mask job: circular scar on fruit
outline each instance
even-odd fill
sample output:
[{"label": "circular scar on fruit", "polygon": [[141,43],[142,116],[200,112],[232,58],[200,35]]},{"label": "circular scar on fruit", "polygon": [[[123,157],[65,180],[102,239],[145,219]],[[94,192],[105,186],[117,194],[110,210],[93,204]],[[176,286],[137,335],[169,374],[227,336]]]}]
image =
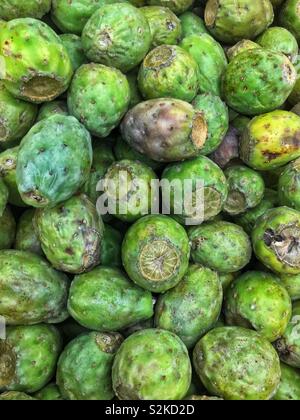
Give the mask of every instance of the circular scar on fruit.
[{"label": "circular scar on fruit", "polygon": [[300,267],[300,227],[292,225],[284,226],[277,231],[270,229],[266,230],[264,237],[264,241],[266,245],[274,251],[278,259],[289,266],[294,267]]}]

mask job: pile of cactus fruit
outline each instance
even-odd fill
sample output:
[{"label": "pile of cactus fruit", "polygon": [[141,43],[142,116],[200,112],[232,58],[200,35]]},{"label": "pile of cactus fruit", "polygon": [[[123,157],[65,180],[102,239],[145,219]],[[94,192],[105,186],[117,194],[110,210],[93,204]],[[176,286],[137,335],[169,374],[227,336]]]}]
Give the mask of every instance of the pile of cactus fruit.
[{"label": "pile of cactus fruit", "polygon": [[[300,0],[0,0],[0,400],[300,400]],[[201,195],[201,217],[195,203]],[[191,206],[179,199],[190,195]],[[159,185],[158,194],[153,194],[155,185]]]}]

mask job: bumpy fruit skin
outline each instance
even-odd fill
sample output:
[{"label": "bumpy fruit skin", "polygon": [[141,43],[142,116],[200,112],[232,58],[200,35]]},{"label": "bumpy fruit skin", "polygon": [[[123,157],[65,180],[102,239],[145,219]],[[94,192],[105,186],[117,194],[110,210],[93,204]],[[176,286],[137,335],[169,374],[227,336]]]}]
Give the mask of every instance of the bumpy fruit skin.
[{"label": "bumpy fruit skin", "polygon": [[181,23],[182,33],[182,39],[191,35],[198,35],[204,33],[208,33],[208,31],[204,23],[203,19],[194,13],[189,11],[186,11],[186,12],[180,15],[179,18]]},{"label": "bumpy fruit skin", "polygon": [[19,392],[15,392],[11,391],[12,392],[8,392],[0,394],[0,400],[13,401],[32,401],[36,400],[36,399],[24,393]]},{"label": "bumpy fruit skin", "polygon": [[297,61],[298,51],[298,44],[296,39],[291,32],[284,28],[278,27],[271,27],[264,32],[256,41],[261,47],[283,53],[289,58],[292,63],[294,63]]},{"label": "bumpy fruit skin", "polygon": [[5,319],[8,325],[28,325],[37,324],[43,322],[52,323],[61,322],[68,317],[66,306],[68,290],[68,279],[64,274],[56,272],[53,268],[40,257],[27,252],[10,250],[0,251],[0,263],[1,267],[0,280],[0,287],[2,291],[2,299],[0,303],[0,313]]},{"label": "bumpy fruit skin", "polygon": [[300,371],[289,366],[281,362],[281,379],[279,387],[273,399],[277,401],[284,401],[288,400],[299,401],[300,399]]},{"label": "bumpy fruit skin", "polygon": [[8,189],[6,185],[2,179],[0,179],[0,217],[2,216],[6,208],[7,203],[9,194]]},{"label": "bumpy fruit skin", "polygon": [[284,4],[280,12],[279,16],[279,20],[280,24],[294,34],[294,35],[299,43],[300,39],[300,23],[299,4],[300,4],[299,0],[287,0]]},{"label": "bumpy fruit skin", "polygon": [[15,0],[0,0],[0,18],[9,21],[13,19],[30,17],[40,19],[47,13],[50,11],[51,5],[51,0],[29,0],[25,1]]},{"label": "bumpy fruit skin", "polygon": [[216,163],[220,168],[224,169],[232,161],[239,158],[239,134],[237,129],[233,127],[229,127],[229,128],[223,140],[219,146],[209,157],[212,161]]},{"label": "bumpy fruit skin", "polygon": [[105,266],[112,267],[122,267],[121,247],[123,238],[120,232],[109,225],[105,225],[104,236],[101,245],[101,264]]},{"label": "bumpy fruit skin", "polygon": [[296,275],[280,274],[280,279],[282,283],[288,292],[292,300],[292,301],[299,300],[300,300],[300,274]]},{"label": "bumpy fruit skin", "polygon": [[205,22],[207,27],[216,39],[226,44],[233,44],[243,39],[253,39],[263,32],[266,28],[272,24],[274,17],[274,13],[272,5],[269,0],[251,0],[251,3],[247,0],[239,0],[238,3],[233,0],[207,0],[205,11]]},{"label": "bumpy fruit skin", "polygon": [[300,117],[293,113],[286,111],[278,110],[267,114],[256,117],[249,123],[242,136],[240,146],[240,154],[241,158],[246,164],[254,169],[262,171],[267,171],[279,168],[292,161],[300,157],[300,151],[299,147],[300,137]]},{"label": "bumpy fruit skin", "polygon": [[11,20],[5,25],[0,34],[0,54],[3,56],[5,68],[4,83],[6,88],[16,97],[31,102],[38,103],[47,102],[53,100],[67,90],[73,74],[72,66],[67,52],[59,37],[48,25],[41,21],[29,18]]},{"label": "bumpy fruit skin", "polygon": [[253,49],[260,48],[260,45],[250,40],[246,39],[240,41],[227,50],[227,52],[226,53],[229,60],[230,61],[232,61],[237,55],[249,50]]},{"label": "bumpy fruit skin", "polygon": [[218,221],[204,224],[198,227],[192,227],[189,232],[189,237],[192,244],[192,250],[191,254],[194,262],[205,265],[205,266],[222,273],[233,273],[238,271],[245,267],[250,261],[252,252],[250,239],[241,227],[228,222]]},{"label": "bumpy fruit skin", "polygon": [[172,11],[177,15],[180,15],[191,7],[193,3],[193,0],[148,0],[148,4],[151,5],[156,5],[169,8]]},{"label": "bumpy fruit skin", "polygon": [[39,400],[50,401],[59,400],[63,400],[63,399],[60,392],[58,387],[55,383],[51,383],[42,389],[38,392],[34,394],[34,397]]},{"label": "bumpy fruit skin", "polygon": [[236,111],[242,114],[249,115],[257,115],[269,112],[281,106],[286,100],[292,91],[296,82],[297,74],[293,65],[286,56],[280,53],[268,50],[260,49],[253,49],[237,55],[229,64],[224,75],[223,82],[223,95],[228,105]]},{"label": "bumpy fruit skin", "polygon": [[150,215],[139,220],[127,231],[122,248],[122,254],[123,264],[130,278],[137,284],[145,289],[153,292],[162,293],[176,286],[182,279],[188,268],[190,253],[190,247],[188,237],[185,229],[174,220],[168,216],[156,215]]},{"label": "bumpy fruit skin", "polygon": [[215,329],[210,332],[203,338],[199,341],[194,350],[194,365],[197,373],[200,377],[207,390],[214,395],[218,395],[226,400],[268,400],[272,398],[278,387],[281,375],[279,358],[271,344],[257,333],[253,331],[237,327],[224,327]]},{"label": "bumpy fruit skin", "polygon": [[117,397],[121,400],[179,400],[185,397],[189,388],[191,381],[191,366],[187,350],[182,341],[174,334],[170,332],[158,329],[148,329],[136,333],[127,338],[121,346],[115,358],[113,366],[113,387]]},{"label": "bumpy fruit skin", "polygon": [[225,308],[226,321],[227,325],[234,325],[253,329],[269,341],[273,342],[280,338],[284,333],[290,320],[292,312],[292,306],[290,297],[286,289],[274,275],[262,272],[248,272],[239,277],[232,283],[227,292],[225,300],[226,301]]},{"label": "bumpy fruit skin", "polygon": [[99,64],[92,63],[81,66],[75,75],[70,88],[68,96],[68,105],[70,113],[73,115],[94,135],[101,138],[107,137],[114,128],[118,125],[128,108],[130,101],[130,88],[126,77],[119,70]]},{"label": "bumpy fruit skin", "polygon": [[100,263],[100,258],[101,244],[104,232],[104,226],[101,217],[98,215],[96,207],[84,194],[80,194],[52,208],[38,209],[34,218],[34,225],[42,246],[43,251],[53,267],[61,271],[76,274],[82,273],[90,270]]},{"label": "bumpy fruit skin", "polygon": [[208,134],[208,127],[203,115],[200,111],[196,111],[192,106],[186,102],[174,99],[163,98],[150,100],[141,103],[136,106],[127,113],[121,125],[122,137],[131,147],[137,151],[158,162],[171,162],[184,160],[198,156],[206,141]]},{"label": "bumpy fruit skin", "polygon": [[11,147],[17,143],[27,133],[34,123],[37,115],[37,106],[20,100],[13,97],[9,91],[5,88],[4,83],[0,82],[0,145],[2,149]]},{"label": "bumpy fruit skin", "polygon": [[87,63],[87,59],[85,56],[81,39],[80,37],[74,34],[64,34],[59,36],[68,53],[73,69],[74,73],[81,65]]},{"label": "bumpy fruit skin", "polygon": [[68,108],[66,102],[59,100],[55,101],[54,101],[43,104],[40,109],[38,114],[37,121],[38,122],[48,118],[54,115],[60,115],[67,116],[69,115],[68,110]]},{"label": "bumpy fruit skin", "polygon": [[14,247],[18,250],[31,252],[38,255],[44,255],[41,247],[41,243],[34,229],[33,219],[35,214],[35,210],[30,209],[25,211],[19,219],[18,224],[16,235],[15,245]]},{"label": "bumpy fruit skin", "polygon": [[62,348],[61,338],[58,331],[54,326],[41,325],[27,326],[8,327],[7,332],[6,339],[0,342],[0,385],[3,390],[12,391],[17,391],[31,393],[37,392],[47,384],[54,374],[58,357]]},{"label": "bumpy fruit skin", "polygon": [[221,96],[221,82],[222,76],[227,66],[227,59],[224,51],[220,44],[213,38],[209,35],[204,33],[198,35],[196,34],[185,37],[179,45],[192,56],[198,64],[199,70],[199,83],[200,91],[204,93],[211,93],[218,96]]},{"label": "bumpy fruit skin", "polygon": [[[19,147],[14,147],[16,148],[8,149],[0,154],[0,176],[3,180],[8,190],[9,195],[8,196],[8,202],[15,206],[22,207],[26,207],[26,205],[21,198],[20,194],[18,190],[16,179],[16,171],[17,159],[19,151]],[[1,185],[1,178],[0,183]]]},{"label": "bumpy fruit skin", "polygon": [[[166,180],[173,184],[176,183],[182,188],[182,207],[178,208],[178,194],[172,187],[170,194],[166,193],[166,198],[170,200],[171,211],[181,223],[185,224],[196,225],[213,218],[221,212],[227,198],[228,190],[225,176],[221,169],[207,157],[200,156],[195,159],[167,166],[162,175],[162,181]],[[184,184],[188,180],[192,185],[192,202],[187,206],[185,201],[188,197],[190,186]],[[198,193],[201,207],[198,208],[196,201]],[[202,183],[197,186],[197,182]],[[163,193],[163,199],[165,198]]]},{"label": "bumpy fruit skin", "polygon": [[140,10],[147,19],[149,24],[152,37],[152,47],[156,47],[160,45],[173,45],[178,44],[181,39],[182,34],[181,27],[181,23],[177,16],[167,7],[153,6],[149,6],[143,7]]},{"label": "bumpy fruit skin", "polygon": [[12,245],[14,242],[16,230],[16,223],[13,215],[10,209],[7,207],[4,211],[4,212],[0,218],[0,249],[10,249]]},{"label": "bumpy fruit skin", "polygon": [[155,323],[158,328],[170,331],[177,335],[185,344],[189,348],[193,348],[199,339],[211,329],[212,329],[218,320],[222,307],[223,295],[222,286],[218,274],[207,268],[197,265],[192,265],[181,282],[174,288],[161,295],[156,306],[155,319]]},{"label": "bumpy fruit skin", "polygon": [[137,66],[143,59],[151,46],[152,38],[148,21],[142,12],[137,8],[127,3],[116,3],[118,4],[105,5],[101,7],[95,12],[86,25],[82,34],[82,40],[85,53],[88,59],[93,62],[98,63],[117,68],[123,72],[127,72]]},{"label": "bumpy fruit skin", "polygon": [[278,192],[280,205],[283,205],[300,210],[300,157],[298,159],[290,163],[284,170],[279,179]]},{"label": "bumpy fruit skin", "polygon": [[132,223],[151,212],[151,203],[152,205],[151,195],[152,191],[151,184],[157,177],[153,170],[142,163],[138,161],[123,160],[113,163],[107,171],[103,181],[103,190],[106,197],[110,200],[112,207],[112,214],[117,218],[125,222]]},{"label": "bumpy fruit skin", "polygon": [[276,273],[289,274],[300,274],[300,251],[299,247],[300,237],[300,212],[286,207],[279,207],[267,211],[257,222],[252,234],[252,239],[254,251],[258,259],[267,267]]},{"label": "bumpy fruit skin", "polygon": [[55,115],[47,119],[41,121],[34,126],[24,138],[21,143],[18,156],[16,173],[18,188],[24,202],[29,205],[40,208],[47,207],[52,207],[66,200],[74,194],[86,181],[89,175],[92,163],[92,153],[91,138],[89,132],[73,117],[68,117],[60,115]]},{"label": "bumpy fruit skin", "polygon": [[111,373],[113,361],[116,353],[123,339],[121,335],[117,333],[104,333],[90,332],[92,333],[82,335],[75,339],[66,347],[59,360],[57,375],[57,382],[63,398],[67,400],[111,400],[114,396],[112,385]]},{"label": "bumpy fruit skin", "polygon": [[151,99],[167,97],[179,99],[190,102],[195,98],[199,88],[199,71],[197,63],[191,55],[183,49],[177,46],[171,45],[162,45],[151,51],[145,58],[140,68],[138,79],[139,88],[144,98]]},{"label": "bumpy fruit skin", "polygon": [[71,286],[68,304],[68,310],[72,317],[81,325],[87,328],[98,331],[116,331],[152,317],[153,315],[153,306],[151,293],[141,289],[130,282],[128,278],[118,268],[99,267],[88,273],[76,277]]}]

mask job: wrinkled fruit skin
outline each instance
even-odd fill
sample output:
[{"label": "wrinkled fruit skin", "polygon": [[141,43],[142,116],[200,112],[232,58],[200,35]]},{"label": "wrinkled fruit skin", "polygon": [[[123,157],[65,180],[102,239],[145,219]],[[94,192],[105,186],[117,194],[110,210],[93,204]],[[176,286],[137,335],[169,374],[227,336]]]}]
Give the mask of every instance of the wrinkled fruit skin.
[{"label": "wrinkled fruit skin", "polygon": [[74,34],[64,34],[59,36],[68,53],[70,59],[74,73],[79,67],[87,62],[87,60],[84,53],[82,42],[80,37]]},{"label": "wrinkled fruit skin", "polygon": [[57,377],[57,382],[63,398],[67,400],[111,400],[114,396],[112,385],[111,373],[113,361],[116,353],[123,339],[121,335],[117,333],[104,333],[90,332],[92,333],[82,335],[75,339],[67,346],[59,359]]},{"label": "wrinkled fruit skin", "polygon": [[260,261],[267,267],[276,273],[289,274],[300,274],[300,252],[299,248],[300,228],[300,212],[286,207],[278,207],[278,208],[267,211],[257,222],[252,234],[252,240],[255,254]]},{"label": "wrinkled fruit skin", "polygon": [[300,209],[300,159],[297,159],[289,164],[283,171],[279,179],[278,190],[279,199],[280,205],[287,206],[295,209],[299,211]]},{"label": "wrinkled fruit skin", "polygon": [[50,11],[51,5],[51,0],[28,0],[24,1],[14,0],[1,0],[0,5],[1,10],[0,11],[0,18],[9,21],[13,19],[30,17],[38,19],[41,19],[44,15]]},{"label": "wrinkled fruit skin", "polygon": [[16,230],[16,223],[13,215],[10,209],[7,207],[4,212],[0,218],[0,249],[10,249],[12,245],[14,242]]},{"label": "wrinkled fruit skin", "polygon": [[260,46],[266,49],[270,49],[271,50],[280,52],[286,55],[290,60],[293,64],[297,61],[298,51],[298,45],[297,41],[291,32],[290,32],[284,28],[278,27],[271,27],[264,32],[256,41]]},{"label": "wrinkled fruit skin", "polygon": [[208,33],[208,31],[204,23],[203,19],[194,13],[189,11],[186,11],[186,12],[179,16],[180,22],[181,22],[182,34],[182,40],[190,35],[198,35],[204,33]]},{"label": "wrinkled fruit skin", "polygon": [[152,294],[136,286],[117,268],[99,267],[89,273],[76,277],[71,286],[68,305],[69,314],[81,325],[92,330],[103,331],[116,331],[152,317],[153,313]]},{"label": "wrinkled fruit skin", "polygon": [[[0,176],[3,180],[8,190],[8,202],[15,206],[22,207],[26,207],[26,205],[21,198],[20,194],[18,190],[16,179],[16,173],[17,159],[19,151],[19,147],[14,148],[6,150],[0,154]],[[1,185],[1,178],[0,183]]]},{"label": "wrinkled fruit skin", "polygon": [[171,288],[176,286],[182,279],[188,268],[188,264],[190,255],[190,247],[188,237],[184,228],[168,216],[156,215],[151,216],[146,216],[135,223],[128,231],[125,237],[122,248],[122,254],[123,264],[130,278],[137,284],[147,290],[159,293],[164,292]]},{"label": "wrinkled fruit skin", "polygon": [[66,102],[58,100],[50,102],[49,102],[42,105],[40,108],[37,119],[37,122],[41,121],[50,117],[57,114],[65,116],[68,116],[69,114]]},{"label": "wrinkled fruit skin", "polygon": [[289,366],[281,362],[281,379],[279,387],[273,399],[273,400],[284,401],[288,400],[299,401],[300,397],[300,371]]},{"label": "wrinkled fruit skin", "polygon": [[230,127],[225,136],[223,140],[219,146],[209,157],[212,161],[216,163],[219,167],[223,169],[233,160],[239,158],[239,134],[237,129],[233,127]]},{"label": "wrinkled fruit skin", "polygon": [[121,247],[123,238],[120,232],[109,225],[105,225],[104,236],[101,245],[101,264],[105,266],[112,267],[122,267]]},{"label": "wrinkled fruit skin", "polygon": [[42,389],[38,392],[34,394],[34,397],[39,400],[48,401],[63,400],[61,394],[57,385],[53,383],[51,383]]},{"label": "wrinkled fruit skin", "polygon": [[0,285],[3,299],[0,304],[0,314],[5,318],[7,325],[28,325],[37,324],[43,322],[53,323],[60,322],[67,318],[66,306],[68,289],[68,280],[64,274],[57,272],[53,269],[40,257],[33,254],[21,251],[6,250],[0,252],[0,264],[2,268],[0,276]]},{"label": "wrinkled fruit skin", "polygon": [[179,400],[185,397],[189,388],[191,381],[191,367],[187,349],[181,340],[175,335],[170,332],[158,329],[148,329],[136,333],[127,338],[121,346],[116,356],[113,366],[113,387],[117,397],[121,400]]},{"label": "wrinkled fruit skin", "polygon": [[19,151],[17,165],[17,182],[19,191],[24,202],[34,207],[52,207],[61,202],[65,201],[75,193],[86,181],[89,175],[92,163],[92,153],[91,138],[89,132],[73,117],[68,117],[60,115],[55,115],[36,124],[23,139]]},{"label": "wrinkled fruit skin", "polygon": [[43,255],[42,246],[41,248],[41,243],[34,229],[33,219],[35,214],[35,210],[29,209],[23,213],[19,220],[16,235],[15,245],[14,247],[18,250],[31,252],[38,255]]},{"label": "wrinkled fruit skin", "polygon": [[283,7],[280,12],[279,19],[280,24],[294,34],[294,35],[299,43],[300,39],[300,28],[299,5],[299,0],[288,0],[284,3]]}]

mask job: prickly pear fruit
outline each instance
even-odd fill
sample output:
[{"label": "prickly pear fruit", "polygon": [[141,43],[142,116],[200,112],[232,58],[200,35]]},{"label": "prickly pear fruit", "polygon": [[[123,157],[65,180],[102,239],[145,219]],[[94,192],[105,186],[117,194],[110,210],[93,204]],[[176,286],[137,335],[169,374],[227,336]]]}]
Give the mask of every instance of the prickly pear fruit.
[{"label": "prickly pear fruit", "polygon": [[6,185],[2,179],[0,179],[0,217],[2,216],[5,210],[8,200],[9,193]]},{"label": "prickly pear fruit", "polygon": [[181,23],[182,33],[182,39],[183,39],[191,35],[199,35],[203,33],[207,33],[208,35],[208,31],[202,18],[190,11],[187,11],[182,14],[179,17]]},{"label": "prickly pear fruit", "polygon": [[293,64],[297,61],[298,51],[299,47],[296,39],[291,32],[284,28],[278,27],[271,27],[264,32],[256,41],[261,47],[275,51],[280,52],[286,55]]},{"label": "prickly pear fruit", "polygon": [[227,52],[226,53],[229,60],[230,61],[231,61],[239,54],[243,53],[243,52],[258,48],[260,48],[260,45],[250,40],[246,39],[240,41],[227,50]]},{"label": "prickly pear fruit", "polygon": [[26,207],[26,205],[22,199],[18,190],[16,179],[16,173],[17,159],[19,150],[19,146],[11,149],[8,149],[0,154],[0,185],[1,183],[1,177],[5,184],[8,189],[8,201],[11,205],[22,207]]},{"label": "prickly pear fruit", "polygon": [[59,390],[58,386],[54,383],[51,383],[36,393],[34,395],[35,398],[39,400],[50,401],[59,400],[63,400],[63,399]]},{"label": "prickly pear fruit", "polygon": [[37,119],[37,122],[41,121],[50,117],[57,114],[65,116],[69,116],[68,110],[67,103],[63,101],[59,100],[55,101],[54,101],[43,104],[40,109],[39,112]]},{"label": "prickly pear fruit", "polygon": [[296,275],[280,274],[280,279],[282,283],[287,290],[292,300],[292,301],[299,300],[300,300],[300,274]]},{"label": "prickly pear fruit", "polygon": [[27,394],[21,392],[17,392],[11,391],[12,392],[7,392],[0,394],[0,400],[13,401],[32,401],[36,400],[36,399]]},{"label": "prickly pear fruit", "polygon": [[152,5],[156,5],[160,6],[167,7],[171,10],[177,15],[179,15],[187,10],[192,6],[194,0],[148,0],[148,4]]},{"label": "prickly pear fruit", "polygon": [[300,397],[300,371],[285,364],[281,362],[281,379],[279,387],[273,399],[274,400],[282,401],[291,400],[299,401]]},{"label": "prickly pear fruit", "polygon": [[82,65],[86,63],[87,63],[87,59],[85,56],[81,39],[80,37],[74,34],[64,34],[59,36],[68,53],[72,66],[74,72]]},{"label": "prickly pear fruit", "polygon": [[28,0],[24,1],[16,0],[1,0],[0,7],[1,5],[0,14],[0,18],[8,21],[19,18],[26,18],[30,17],[38,19],[41,19],[44,15],[50,11],[51,5],[51,0]]},{"label": "prickly pear fruit", "polygon": [[229,129],[226,134],[223,140],[219,146],[209,157],[212,161],[216,163],[219,167],[223,169],[233,160],[239,158],[239,134],[237,129],[233,127],[229,127]]},{"label": "prickly pear fruit", "polygon": [[101,245],[101,264],[105,266],[112,267],[122,267],[121,247],[123,238],[121,233],[116,229],[115,229],[109,225],[105,225],[104,236]]},{"label": "prickly pear fruit", "polygon": [[13,215],[8,206],[0,217],[0,249],[10,249],[13,243],[14,243],[16,231],[16,223]]},{"label": "prickly pear fruit", "polygon": [[286,28],[291,32],[293,33],[299,43],[300,39],[300,24],[299,7],[300,3],[299,0],[286,0],[281,10],[279,15],[279,19],[280,25]]},{"label": "prickly pear fruit", "polygon": [[299,212],[300,208],[300,158],[292,162],[285,168],[280,176],[279,180],[278,189],[279,201],[280,205],[286,206],[297,209]]}]

